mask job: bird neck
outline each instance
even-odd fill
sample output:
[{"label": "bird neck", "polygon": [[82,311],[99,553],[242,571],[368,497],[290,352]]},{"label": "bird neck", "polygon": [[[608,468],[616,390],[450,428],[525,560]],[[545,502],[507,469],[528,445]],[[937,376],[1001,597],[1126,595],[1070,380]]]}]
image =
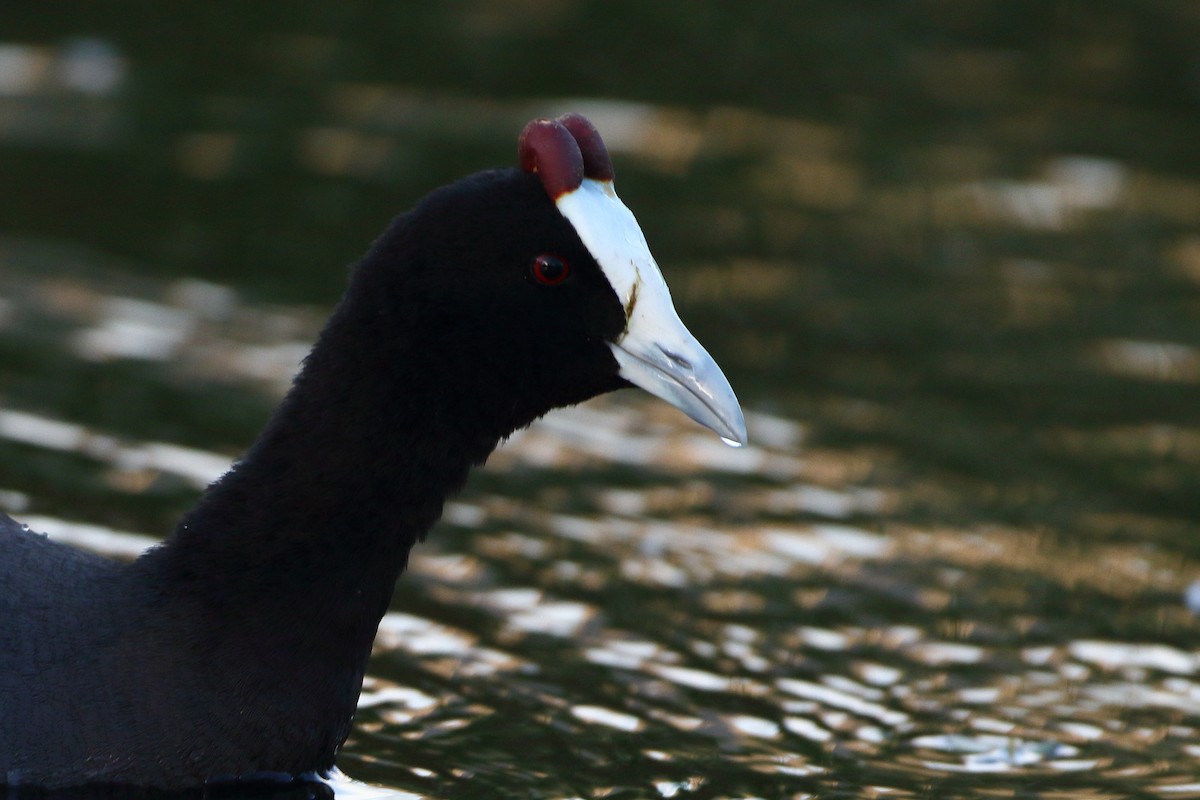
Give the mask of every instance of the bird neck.
[{"label": "bird neck", "polygon": [[501,439],[526,420],[502,420],[471,405],[480,403],[455,382],[454,373],[438,355],[422,325],[393,319],[383,326],[371,293],[351,290],[330,320],[289,393],[245,457],[208,489],[161,548],[147,556],[166,592],[189,594],[243,619],[254,614],[253,603],[269,604],[272,612],[261,616],[277,626],[288,613],[296,618],[293,639],[322,623],[335,624],[359,645],[368,647],[410,550],[440,517],[445,499],[462,486],[471,467],[483,462]]}]

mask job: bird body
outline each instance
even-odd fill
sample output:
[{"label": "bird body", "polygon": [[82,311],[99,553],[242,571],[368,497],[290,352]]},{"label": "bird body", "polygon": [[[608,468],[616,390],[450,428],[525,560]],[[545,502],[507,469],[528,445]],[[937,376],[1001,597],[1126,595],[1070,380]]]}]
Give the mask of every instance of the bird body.
[{"label": "bird body", "polygon": [[[356,266],[348,288],[284,399],[246,455],[209,488],[164,542],[127,565],[49,541],[0,513],[0,784],[59,787],[101,783],[180,789],[229,779],[327,772],[350,729],[371,645],[409,552],[439,518],[444,502],[505,437],[550,410],[637,382],[731,438],[745,440],[740,411],[724,377],[675,316],[665,286],[638,230],[632,258],[599,254],[572,214],[607,214],[595,197],[583,211],[563,207],[563,199],[598,190],[624,209],[611,191],[611,164],[590,124],[575,115],[529,126],[551,127],[550,144],[522,141],[522,169],[492,170],[437,190],[392,223]],[[637,306],[658,317],[643,323]]]}]

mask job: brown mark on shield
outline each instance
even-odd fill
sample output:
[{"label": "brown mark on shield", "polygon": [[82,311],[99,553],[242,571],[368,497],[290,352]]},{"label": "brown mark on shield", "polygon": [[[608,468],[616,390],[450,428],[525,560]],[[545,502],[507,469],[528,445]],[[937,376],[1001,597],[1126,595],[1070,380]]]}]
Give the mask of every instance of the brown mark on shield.
[{"label": "brown mark on shield", "polygon": [[638,298],[638,291],[640,284],[640,280],[633,283],[629,297],[624,307],[627,323],[631,318],[632,314]]}]

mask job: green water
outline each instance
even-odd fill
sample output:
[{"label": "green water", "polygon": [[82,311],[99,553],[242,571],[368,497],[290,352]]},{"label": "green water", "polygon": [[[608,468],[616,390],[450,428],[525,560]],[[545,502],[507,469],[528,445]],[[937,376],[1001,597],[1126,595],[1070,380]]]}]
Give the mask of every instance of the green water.
[{"label": "green water", "polygon": [[[734,452],[652,399],[627,393],[552,416],[496,454],[417,553],[384,624],[357,727],[339,764],[353,778],[434,798],[849,797],[1184,797],[1200,795],[1200,627],[1185,598],[1200,574],[1200,13],[1193,1],[592,2],[514,3],[95,3],[11,4],[0,13],[0,509],[78,537],[80,524],[161,537],[208,479],[252,439],[338,294],[350,264],[392,217],[432,188],[478,169],[515,162],[515,136],[528,118],[577,108],[593,118],[613,150],[619,192],[638,217],[688,325],[722,365],[748,411],[752,448]],[[116,535],[91,546],[133,552],[141,541]]]}]

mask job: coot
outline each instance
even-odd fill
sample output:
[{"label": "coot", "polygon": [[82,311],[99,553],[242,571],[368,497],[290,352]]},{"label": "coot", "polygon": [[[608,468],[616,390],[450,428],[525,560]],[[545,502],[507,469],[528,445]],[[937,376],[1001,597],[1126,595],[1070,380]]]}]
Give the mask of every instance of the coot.
[{"label": "coot", "polygon": [[583,116],[531,121],[520,136],[519,167],[482,172],[433,192],[392,223],[357,264],[348,288],[287,395],[245,457],[206,491],[165,542],[127,565],[50,541],[0,514],[0,784],[57,787],[102,783],[178,789],[227,780],[327,772],[350,729],[372,641],[411,549],[439,517],[445,500],[506,436],[549,411],[631,384],[649,390],[733,442],[745,442],[745,426],[736,398],[717,365],[681,323],[635,219],[614,193],[611,160],[597,132]]}]

